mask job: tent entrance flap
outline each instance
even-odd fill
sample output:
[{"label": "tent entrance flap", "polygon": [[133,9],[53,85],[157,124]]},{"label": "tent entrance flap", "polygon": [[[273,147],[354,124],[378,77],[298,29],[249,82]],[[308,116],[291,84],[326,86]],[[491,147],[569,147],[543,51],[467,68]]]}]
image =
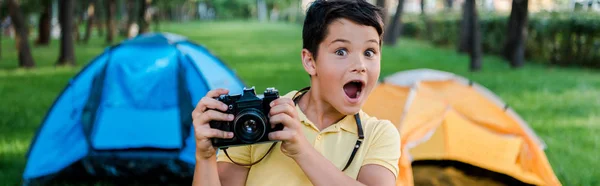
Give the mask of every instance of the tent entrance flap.
[{"label": "tent entrance flap", "polygon": [[177,108],[173,108],[162,110],[135,110],[127,108],[111,107],[103,107],[98,110],[100,116],[97,121],[92,138],[92,146],[97,150],[123,149],[152,147],[164,149],[178,149],[182,147],[182,134],[181,127],[174,125],[164,125],[164,123],[179,123],[179,113]]},{"label": "tent entrance flap", "polygon": [[533,186],[507,175],[495,172],[459,161],[445,160],[420,160],[412,163],[414,185],[446,186],[449,185],[462,185],[466,186],[473,185],[498,186]]},{"label": "tent entrance flap", "polygon": [[[132,63],[114,63],[110,61],[106,65],[104,70],[98,74],[93,89],[100,91],[91,93],[88,113],[93,116],[86,123],[91,147],[95,150],[108,150],[146,148],[167,149],[181,149],[188,130],[183,125],[192,121],[182,122],[181,108],[189,110],[191,103],[183,103],[183,101],[191,102],[189,98],[180,99],[190,95],[182,92],[187,92],[186,85],[180,64],[180,54],[175,47],[164,46],[159,52],[141,57],[136,57]],[[130,55],[120,52],[114,52],[109,59],[120,58],[131,58]],[[129,50],[143,50],[142,47],[133,47]],[[187,104],[183,108],[181,104]]]}]

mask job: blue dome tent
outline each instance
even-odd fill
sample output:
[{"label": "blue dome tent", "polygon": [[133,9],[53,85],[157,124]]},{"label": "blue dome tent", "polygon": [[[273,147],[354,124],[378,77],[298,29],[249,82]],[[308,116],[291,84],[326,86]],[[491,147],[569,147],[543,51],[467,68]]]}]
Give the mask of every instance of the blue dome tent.
[{"label": "blue dome tent", "polygon": [[167,33],[149,33],[122,42],[117,45],[109,47],[72,78],[51,107],[42,122],[30,146],[27,156],[27,162],[23,175],[24,185],[50,181],[56,178],[65,176],[80,177],[85,175],[95,177],[132,177],[136,176],[153,177],[173,176],[179,178],[192,176],[195,162],[195,145],[191,115],[196,103],[212,88],[228,88],[232,94],[241,93],[245,84],[223,63],[202,46],[195,44],[184,37]]}]

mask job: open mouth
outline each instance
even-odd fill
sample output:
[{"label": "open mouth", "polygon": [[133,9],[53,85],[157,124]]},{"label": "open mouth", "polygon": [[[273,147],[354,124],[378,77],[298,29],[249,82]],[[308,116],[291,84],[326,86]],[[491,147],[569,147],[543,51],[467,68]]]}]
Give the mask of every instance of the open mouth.
[{"label": "open mouth", "polygon": [[363,81],[358,80],[354,80],[345,84],[343,88],[345,93],[348,97],[352,99],[356,99],[360,97],[364,85]]}]

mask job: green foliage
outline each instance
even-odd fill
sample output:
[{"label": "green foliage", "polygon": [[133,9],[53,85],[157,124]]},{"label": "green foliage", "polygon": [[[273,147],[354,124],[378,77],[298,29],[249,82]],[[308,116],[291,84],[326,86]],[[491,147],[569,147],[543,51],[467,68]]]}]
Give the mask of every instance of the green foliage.
[{"label": "green foliage", "polygon": [[245,18],[256,17],[257,13],[257,5],[256,0],[212,0],[211,3],[215,9],[218,18],[223,19],[241,18]]},{"label": "green foliage", "polygon": [[[583,66],[587,67],[600,68],[600,15],[596,13],[578,12],[561,13],[551,12],[543,12],[545,13],[530,14],[528,28],[528,34],[526,46],[526,57],[537,62],[565,66]],[[480,25],[482,36],[482,48],[484,53],[496,54],[498,55],[502,54],[506,35],[509,15],[498,15],[485,13],[480,19]],[[432,17],[433,36],[429,40],[433,43],[440,46],[457,46],[460,29],[460,23],[461,19],[460,15],[449,15],[439,14]],[[404,22],[408,32],[404,32],[405,36],[420,38],[424,38],[425,29],[423,21],[415,17],[410,17]]]},{"label": "green foliage", "polygon": [[[42,7],[41,4],[42,0],[16,0],[19,5],[19,7],[23,14],[23,16],[29,16],[29,14],[40,14],[38,13],[42,11]],[[0,17],[4,18],[4,17],[9,15],[9,12],[7,0],[4,0],[0,1]]]},{"label": "green foliage", "polygon": [[[215,9],[218,19],[253,19],[257,17],[257,0],[205,0],[209,5]],[[281,11],[293,7],[296,3],[298,7],[301,0],[265,0],[267,7],[268,14],[270,15],[271,11],[275,8]]]},{"label": "green foliage", "polygon": [[[381,77],[403,70],[419,68],[432,68],[456,73],[480,83],[496,93],[510,105],[530,124],[533,129],[548,145],[546,152],[553,169],[563,185],[591,186],[600,185],[598,180],[600,161],[598,154],[600,127],[600,73],[589,69],[547,68],[541,65],[528,63],[521,69],[513,70],[499,58],[487,55],[482,58],[484,65],[480,73],[470,73],[467,68],[469,61],[468,55],[457,54],[454,50],[437,48],[424,42],[411,39],[402,39],[398,47],[384,47],[382,51]],[[54,100],[69,80],[74,75],[93,58],[103,52],[106,46],[103,37],[93,37],[88,45],[76,44],[77,67],[57,68],[53,66],[58,54],[58,40],[53,40],[50,46],[34,48],[32,52],[39,68],[31,70],[16,69],[17,59],[13,41],[8,39],[2,39],[3,54],[0,64],[0,97],[2,101],[0,108],[0,184],[5,185],[21,185],[21,176],[26,162],[25,155],[35,131]],[[205,46],[235,70],[246,83],[260,90],[272,86],[277,87],[280,91],[285,92],[307,86],[309,80],[301,64],[299,53],[301,49],[301,26],[296,24],[265,24],[242,22],[214,22],[196,23],[190,22],[183,24],[164,23],[162,27],[164,31],[183,35],[200,44]],[[107,183],[100,182],[81,185],[112,185]]]}]

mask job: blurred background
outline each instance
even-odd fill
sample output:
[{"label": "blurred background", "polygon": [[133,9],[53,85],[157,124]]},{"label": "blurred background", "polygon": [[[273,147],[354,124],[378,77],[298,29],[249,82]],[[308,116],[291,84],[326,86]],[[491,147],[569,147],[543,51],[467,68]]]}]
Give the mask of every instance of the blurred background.
[{"label": "blurred background", "polygon": [[[553,172],[562,185],[599,185],[600,163],[600,44],[600,0],[370,0],[369,2],[384,8],[385,31],[382,58],[382,78],[400,71],[426,68],[453,73],[478,83],[495,93],[522,117],[547,146],[544,152]],[[306,8],[312,0],[0,0],[0,185],[20,185],[29,183],[25,167],[31,159],[28,152],[54,103],[80,72],[93,61],[97,61],[108,51],[125,41],[156,41],[142,38],[143,34],[171,33],[182,37],[207,49],[196,49],[221,61],[248,86],[255,86],[258,93],[269,87],[275,87],[284,93],[302,88],[310,83],[300,63],[302,25]],[[127,53],[130,61],[152,54],[151,49]],[[111,185],[115,177],[96,182],[95,178],[89,178],[85,185]],[[51,175],[60,170],[52,170],[43,175]],[[188,177],[183,185],[191,185]],[[173,42],[166,35],[165,43]],[[59,184],[69,185],[68,181]]]}]

